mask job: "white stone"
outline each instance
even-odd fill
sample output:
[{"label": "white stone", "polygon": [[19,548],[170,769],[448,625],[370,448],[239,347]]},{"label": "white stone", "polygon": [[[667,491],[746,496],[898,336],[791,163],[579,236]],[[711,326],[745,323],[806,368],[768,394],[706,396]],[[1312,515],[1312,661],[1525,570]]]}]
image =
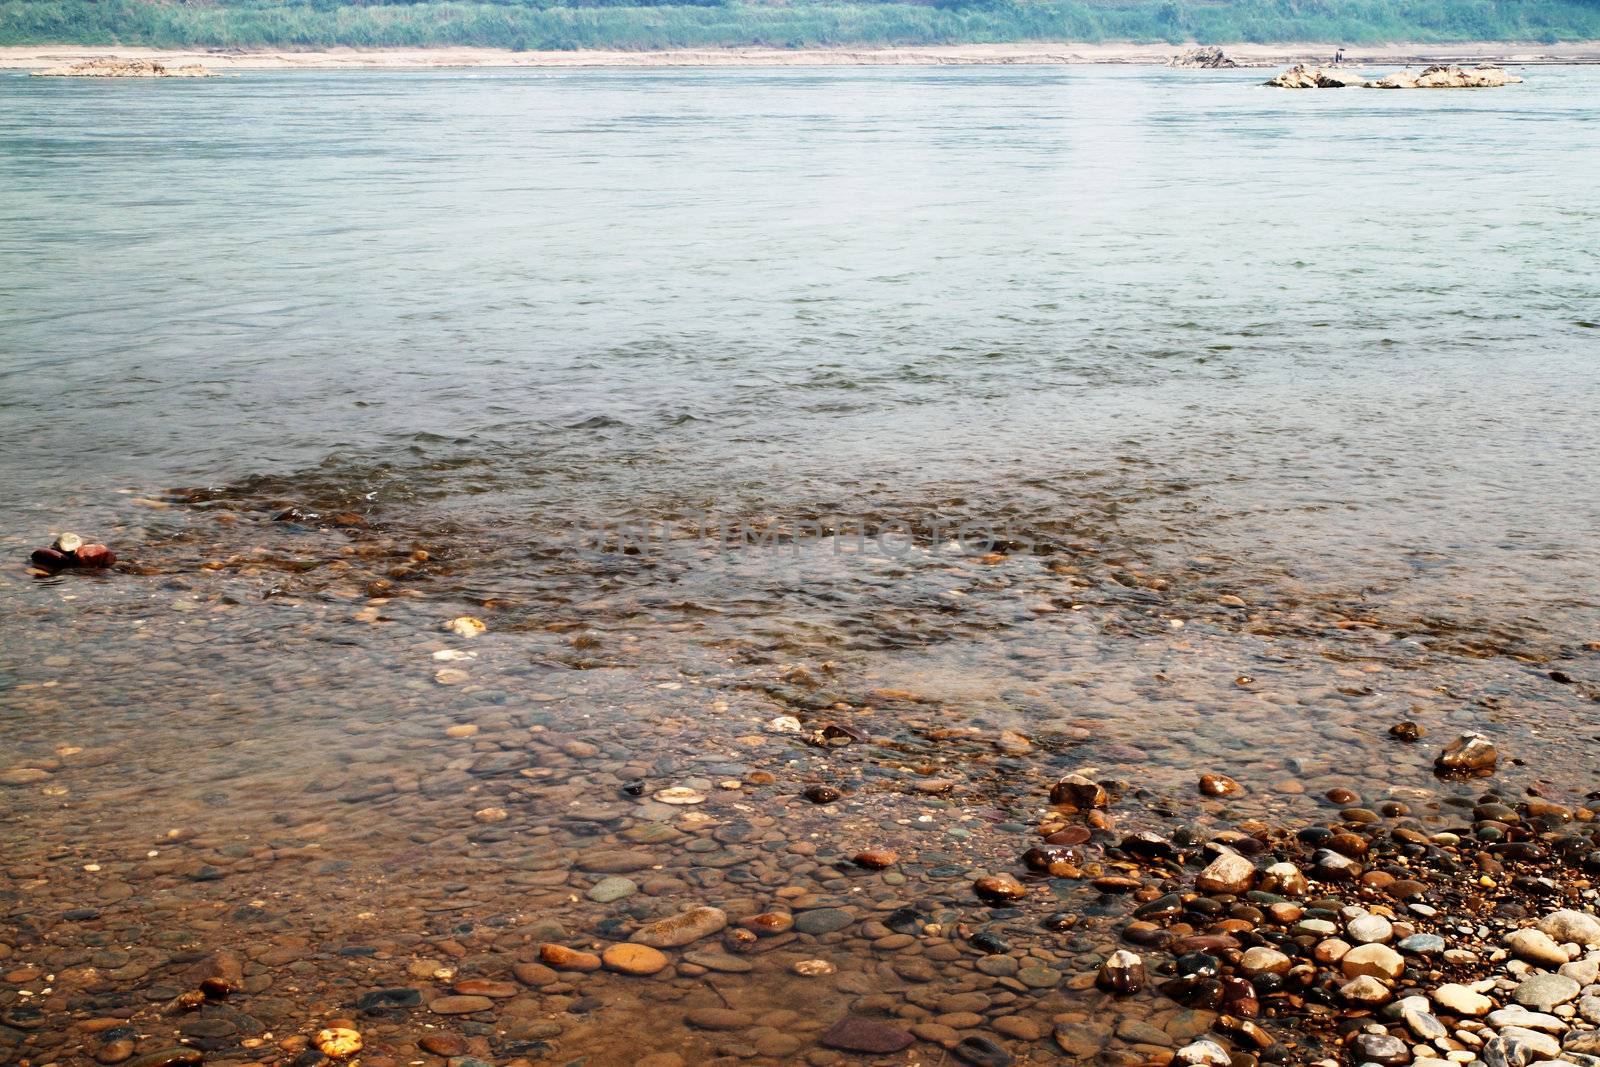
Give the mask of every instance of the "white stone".
[{"label": "white stone", "polygon": [[1231,1060],[1229,1053],[1219,1044],[1208,1039],[1200,1039],[1177,1050],[1174,1056],[1173,1062],[1188,1067],[1229,1067]]},{"label": "white stone", "polygon": [[1548,967],[1558,967],[1568,962],[1569,954],[1558,945],[1548,934],[1536,929],[1523,929],[1515,931],[1506,937],[1505,942],[1509,949],[1519,958],[1538,965]]},{"label": "white stone", "polygon": [[1386,945],[1378,943],[1367,943],[1352,949],[1341,958],[1340,966],[1347,979],[1368,975],[1386,981],[1393,981],[1399,978],[1405,967],[1403,956]]},{"label": "white stone", "polygon": [[1371,914],[1354,917],[1345,928],[1350,939],[1358,944],[1385,943],[1393,938],[1393,925],[1382,916]]},{"label": "white stone", "polygon": [[1284,974],[1292,967],[1292,960],[1286,955],[1274,949],[1263,946],[1257,946],[1246,950],[1240,959],[1239,968],[1249,978],[1263,973]]},{"label": "white stone", "polygon": [[1498,1029],[1509,1026],[1558,1033],[1568,1028],[1568,1024],[1552,1015],[1532,1012],[1520,1005],[1513,1004],[1490,1013],[1487,1017],[1487,1022]]},{"label": "white stone", "polygon": [[1222,853],[1197,876],[1196,885],[1202,892],[1237,895],[1248,891],[1254,883],[1256,872],[1254,865],[1249,859],[1235,853]]},{"label": "white stone", "polygon": [[1582,986],[1587,987],[1600,982],[1600,958],[1587,958],[1572,961],[1563,965],[1558,969],[1558,973],[1571,977]]},{"label": "white stone", "polygon": [[1536,1054],[1536,1058],[1547,1060],[1554,1059],[1561,1054],[1561,1043],[1551,1035],[1520,1027],[1513,1026],[1500,1029],[1500,1036],[1505,1039],[1518,1041]]},{"label": "white stone", "polygon": [[1479,1016],[1487,1014],[1493,1007],[1493,1003],[1489,998],[1455,982],[1439,986],[1432,995],[1433,1002],[1449,1014],[1461,1016]]},{"label": "white stone", "polygon": [[1376,1006],[1387,1002],[1391,995],[1389,989],[1379,980],[1370,976],[1360,976],[1340,987],[1340,995],[1350,1003],[1366,1006]]},{"label": "white stone", "polygon": [[1600,947],[1600,919],[1591,914],[1568,909],[1554,912],[1539,922],[1538,929],[1560,942],[1574,942],[1588,948]]}]

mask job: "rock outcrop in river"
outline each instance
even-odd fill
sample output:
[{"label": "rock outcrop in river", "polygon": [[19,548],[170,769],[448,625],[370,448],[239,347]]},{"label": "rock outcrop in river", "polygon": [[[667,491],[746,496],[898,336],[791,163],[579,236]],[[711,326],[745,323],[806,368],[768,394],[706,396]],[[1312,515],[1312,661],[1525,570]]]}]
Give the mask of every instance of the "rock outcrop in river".
[{"label": "rock outcrop in river", "polygon": [[1428,67],[1418,76],[1408,70],[1390,74],[1378,79],[1367,79],[1357,74],[1300,64],[1280,73],[1264,83],[1269,86],[1298,89],[1355,87],[1372,88],[1469,88],[1496,87],[1523,82],[1521,78],[1507,73],[1499,67],[1486,64],[1470,69],[1452,65],[1436,65]]},{"label": "rock outcrop in river", "polygon": [[1213,69],[1235,68],[1241,65],[1230,57],[1219,47],[1201,47],[1188,50],[1172,57],[1166,65],[1170,67]]},{"label": "rock outcrop in river", "polygon": [[52,77],[135,78],[196,78],[217,76],[216,72],[198,64],[176,67],[169,67],[152,60],[136,60],[105,58],[97,58],[62,67],[48,68],[32,72],[35,76]]}]

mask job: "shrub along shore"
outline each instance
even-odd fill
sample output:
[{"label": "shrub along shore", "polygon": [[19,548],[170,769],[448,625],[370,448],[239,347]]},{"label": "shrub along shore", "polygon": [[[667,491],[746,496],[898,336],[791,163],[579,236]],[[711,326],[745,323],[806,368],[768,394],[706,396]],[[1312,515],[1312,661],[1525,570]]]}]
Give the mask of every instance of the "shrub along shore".
[{"label": "shrub along shore", "polygon": [[1574,0],[1440,0],[1433,2],[1351,0],[1335,5],[1297,3],[1293,0],[1235,0],[1223,3],[1193,3],[1170,0],[1088,3],[1075,0],[941,0],[935,3],[718,3],[663,5],[423,2],[414,4],[270,3],[248,0],[203,6],[142,0],[0,0],[0,45],[66,44],[309,49],[335,47],[389,48],[467,46],[527,50],[883,46],[1044,41],[1161,43],[1334,42],[1355,45],[1395,42],[1521,41],[1547,44],[1600,39],[1600,5]]}]

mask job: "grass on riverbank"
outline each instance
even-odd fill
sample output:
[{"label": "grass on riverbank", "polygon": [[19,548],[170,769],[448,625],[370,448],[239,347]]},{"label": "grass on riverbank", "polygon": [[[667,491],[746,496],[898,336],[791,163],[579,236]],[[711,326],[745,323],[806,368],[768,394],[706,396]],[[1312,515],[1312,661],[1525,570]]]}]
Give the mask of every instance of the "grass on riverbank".
[{"label": "grass on riverbank", "polygon": [[205,4],[139,0],[0,0],[0,44],[114,44],[165,47],[229,46],[282,48],[477,46],[537,50],[596,48],[634,50],[718,46],[792,47],[1065,41],[1338,42],[1357,44],[1483,40],[1559,41],[1600,39],[1600,4],[1578,0],[1232,0],[1206,3],[1181,0],[939,0],[935,3],[829,3],[799,0],[787,5],[709,2],[683,5],[626,6],[580,1],[564,7],[541,0],[502,3],[442,2],[356,4],[325,0],[286,3],[257,0]]}]

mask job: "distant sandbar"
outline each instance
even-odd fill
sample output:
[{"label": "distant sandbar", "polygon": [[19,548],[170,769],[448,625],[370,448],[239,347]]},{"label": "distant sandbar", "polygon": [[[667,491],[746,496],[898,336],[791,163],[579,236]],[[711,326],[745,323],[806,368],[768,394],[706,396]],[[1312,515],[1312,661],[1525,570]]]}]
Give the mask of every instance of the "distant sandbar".
[{"label": "distant sandbar", "polygon": [[[173,66],[201,64],[214,71],[317,69],[398,70],[471,67],[604,68],[882,66],[1122,64],[1162,64],[1186,46],[1117,43],[1095,44],[1033,42],[1029,43],[880,48],[712,48],[659,51],[582,51],[546,52],[475,48],[330,49],[313,51],[218,49],[167,50],[118,46],[0,46],[0,68],[33,69],[57,67],[94,59],[149,60]],[[1552,45],[1508,42],[1476,42],[1438,45],[1403,44],[1344,48],[1345,63],[1400,66],[1453,63],[1557,64],[1600,63],[1600,42]],[[1224,44],[1227,53],[1242,65],[1263,67],[1328,62],[1339,47],[1335,44]]]}]

